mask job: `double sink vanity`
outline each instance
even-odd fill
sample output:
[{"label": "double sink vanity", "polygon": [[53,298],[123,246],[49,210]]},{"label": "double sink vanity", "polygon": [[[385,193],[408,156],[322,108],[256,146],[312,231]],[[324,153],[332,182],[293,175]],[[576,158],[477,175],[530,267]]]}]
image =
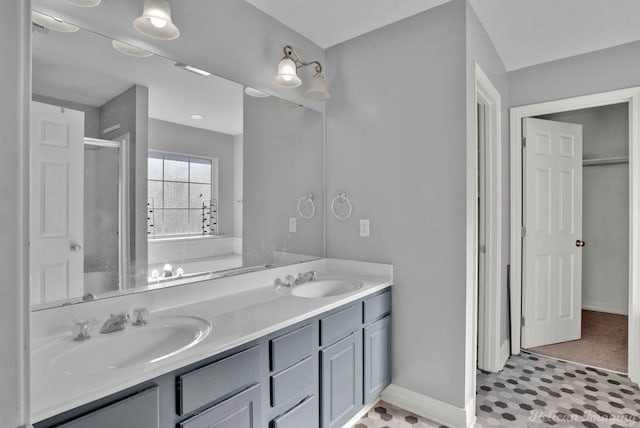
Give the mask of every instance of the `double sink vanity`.
[{"label": "double sink vanity", "polygon": [[[391,380],[391,300],[392,266],[326,258],[292,265],[156,291],[134,294],[36,312],[32,316],[32,411],[34,427],[134,427],[138,428],[257,427],[341,427],[367,405],[374,402]],[[112,333],[99,333],[115,321],[121,322]],[[75,323],[88,323],[90,327],[79,333]]]}]

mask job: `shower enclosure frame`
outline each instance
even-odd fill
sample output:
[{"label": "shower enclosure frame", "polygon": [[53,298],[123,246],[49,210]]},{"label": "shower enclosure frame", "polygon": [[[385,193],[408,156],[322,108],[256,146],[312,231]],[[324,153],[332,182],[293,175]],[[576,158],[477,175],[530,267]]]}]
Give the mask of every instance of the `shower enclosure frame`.
[{"label": "shower enclosure frame", "polygon": [[130,272],[129,263],[129,218],[128,214],[129,202],[128,204],[129,187],[128,166],[129,164],[127,143],[128,139],[128,135],[124,135],[116,140],[105,140],[93,138],[84,138],[84,144],[89,145],[110,148],[114,148],[118,150],[119,165],[118,178],[118,290],[125,290],[129,288],[129,276]]}]

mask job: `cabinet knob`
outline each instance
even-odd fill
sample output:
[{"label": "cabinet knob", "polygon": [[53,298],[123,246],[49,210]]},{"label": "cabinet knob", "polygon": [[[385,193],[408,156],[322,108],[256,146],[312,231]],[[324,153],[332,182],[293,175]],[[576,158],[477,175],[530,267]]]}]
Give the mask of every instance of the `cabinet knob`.
[{"label": "cabinet knob", "polygon": [[576,242],[576,246],[578,247],[582,247],[586,246],[586,245],[585,241],[581,240],[577,240]]},{"label": "cabinet knob", "polygon": [[81,245],[77,244],[75,244],[70,246],[70,250],[73,252],[80,252],[82,248]]}]

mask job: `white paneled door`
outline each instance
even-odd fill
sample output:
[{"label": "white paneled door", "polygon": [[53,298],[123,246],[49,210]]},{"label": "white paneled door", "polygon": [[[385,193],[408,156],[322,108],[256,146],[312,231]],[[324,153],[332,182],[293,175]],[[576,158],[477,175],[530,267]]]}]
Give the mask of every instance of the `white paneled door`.
[{"label": "white paneled door", "polygon": [[523,244],[522,347],[526,348],[579,339],[581,335],[581,318],[582,294],[581,275],[582,227],[582,129],[581,125],[529,118],[525,118],[523,126],[525,141],[523,152],[523,213],[524,233]]},{"label": "white paneled door", "polygon": [[81,296],[83,292],[83,227],[84,113],[47,104],[31,102],[30,154],[30,265],[31,303],[38,304]]}]

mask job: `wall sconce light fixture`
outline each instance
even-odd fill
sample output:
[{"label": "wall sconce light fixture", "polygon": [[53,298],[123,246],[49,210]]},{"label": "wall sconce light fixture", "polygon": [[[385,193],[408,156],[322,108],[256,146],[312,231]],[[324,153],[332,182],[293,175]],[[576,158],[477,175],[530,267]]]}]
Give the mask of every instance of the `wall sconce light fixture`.
[{"label": "wall sconce light fixture", "polygon": [[144,5],[143,14],[139,17],[135,19],[133,24],[136,30],[144,34],[153,38],[165,40],[172,40],[177,38],[180,34],[178,28],[172,21],[170,7],[168,0],[144,0]]},{"label": "wall sconce light fixture", "polygon": [[278,65],[278,71],[276,75],[273,79],[274,83],[284,87],[293,88],[300,86],[302,82],[297,73],[297,69],[311,65],[315,65],[315,73],[304,96],[309,99],[319,101],[325,101],[329,99],[330,95],[326,89],[325,77],[322,74],[322,64],[318,61],[313,61],[307,62],[303,60],[298,52],[290,44],[283,47],[284,52],[284,56]]}]

